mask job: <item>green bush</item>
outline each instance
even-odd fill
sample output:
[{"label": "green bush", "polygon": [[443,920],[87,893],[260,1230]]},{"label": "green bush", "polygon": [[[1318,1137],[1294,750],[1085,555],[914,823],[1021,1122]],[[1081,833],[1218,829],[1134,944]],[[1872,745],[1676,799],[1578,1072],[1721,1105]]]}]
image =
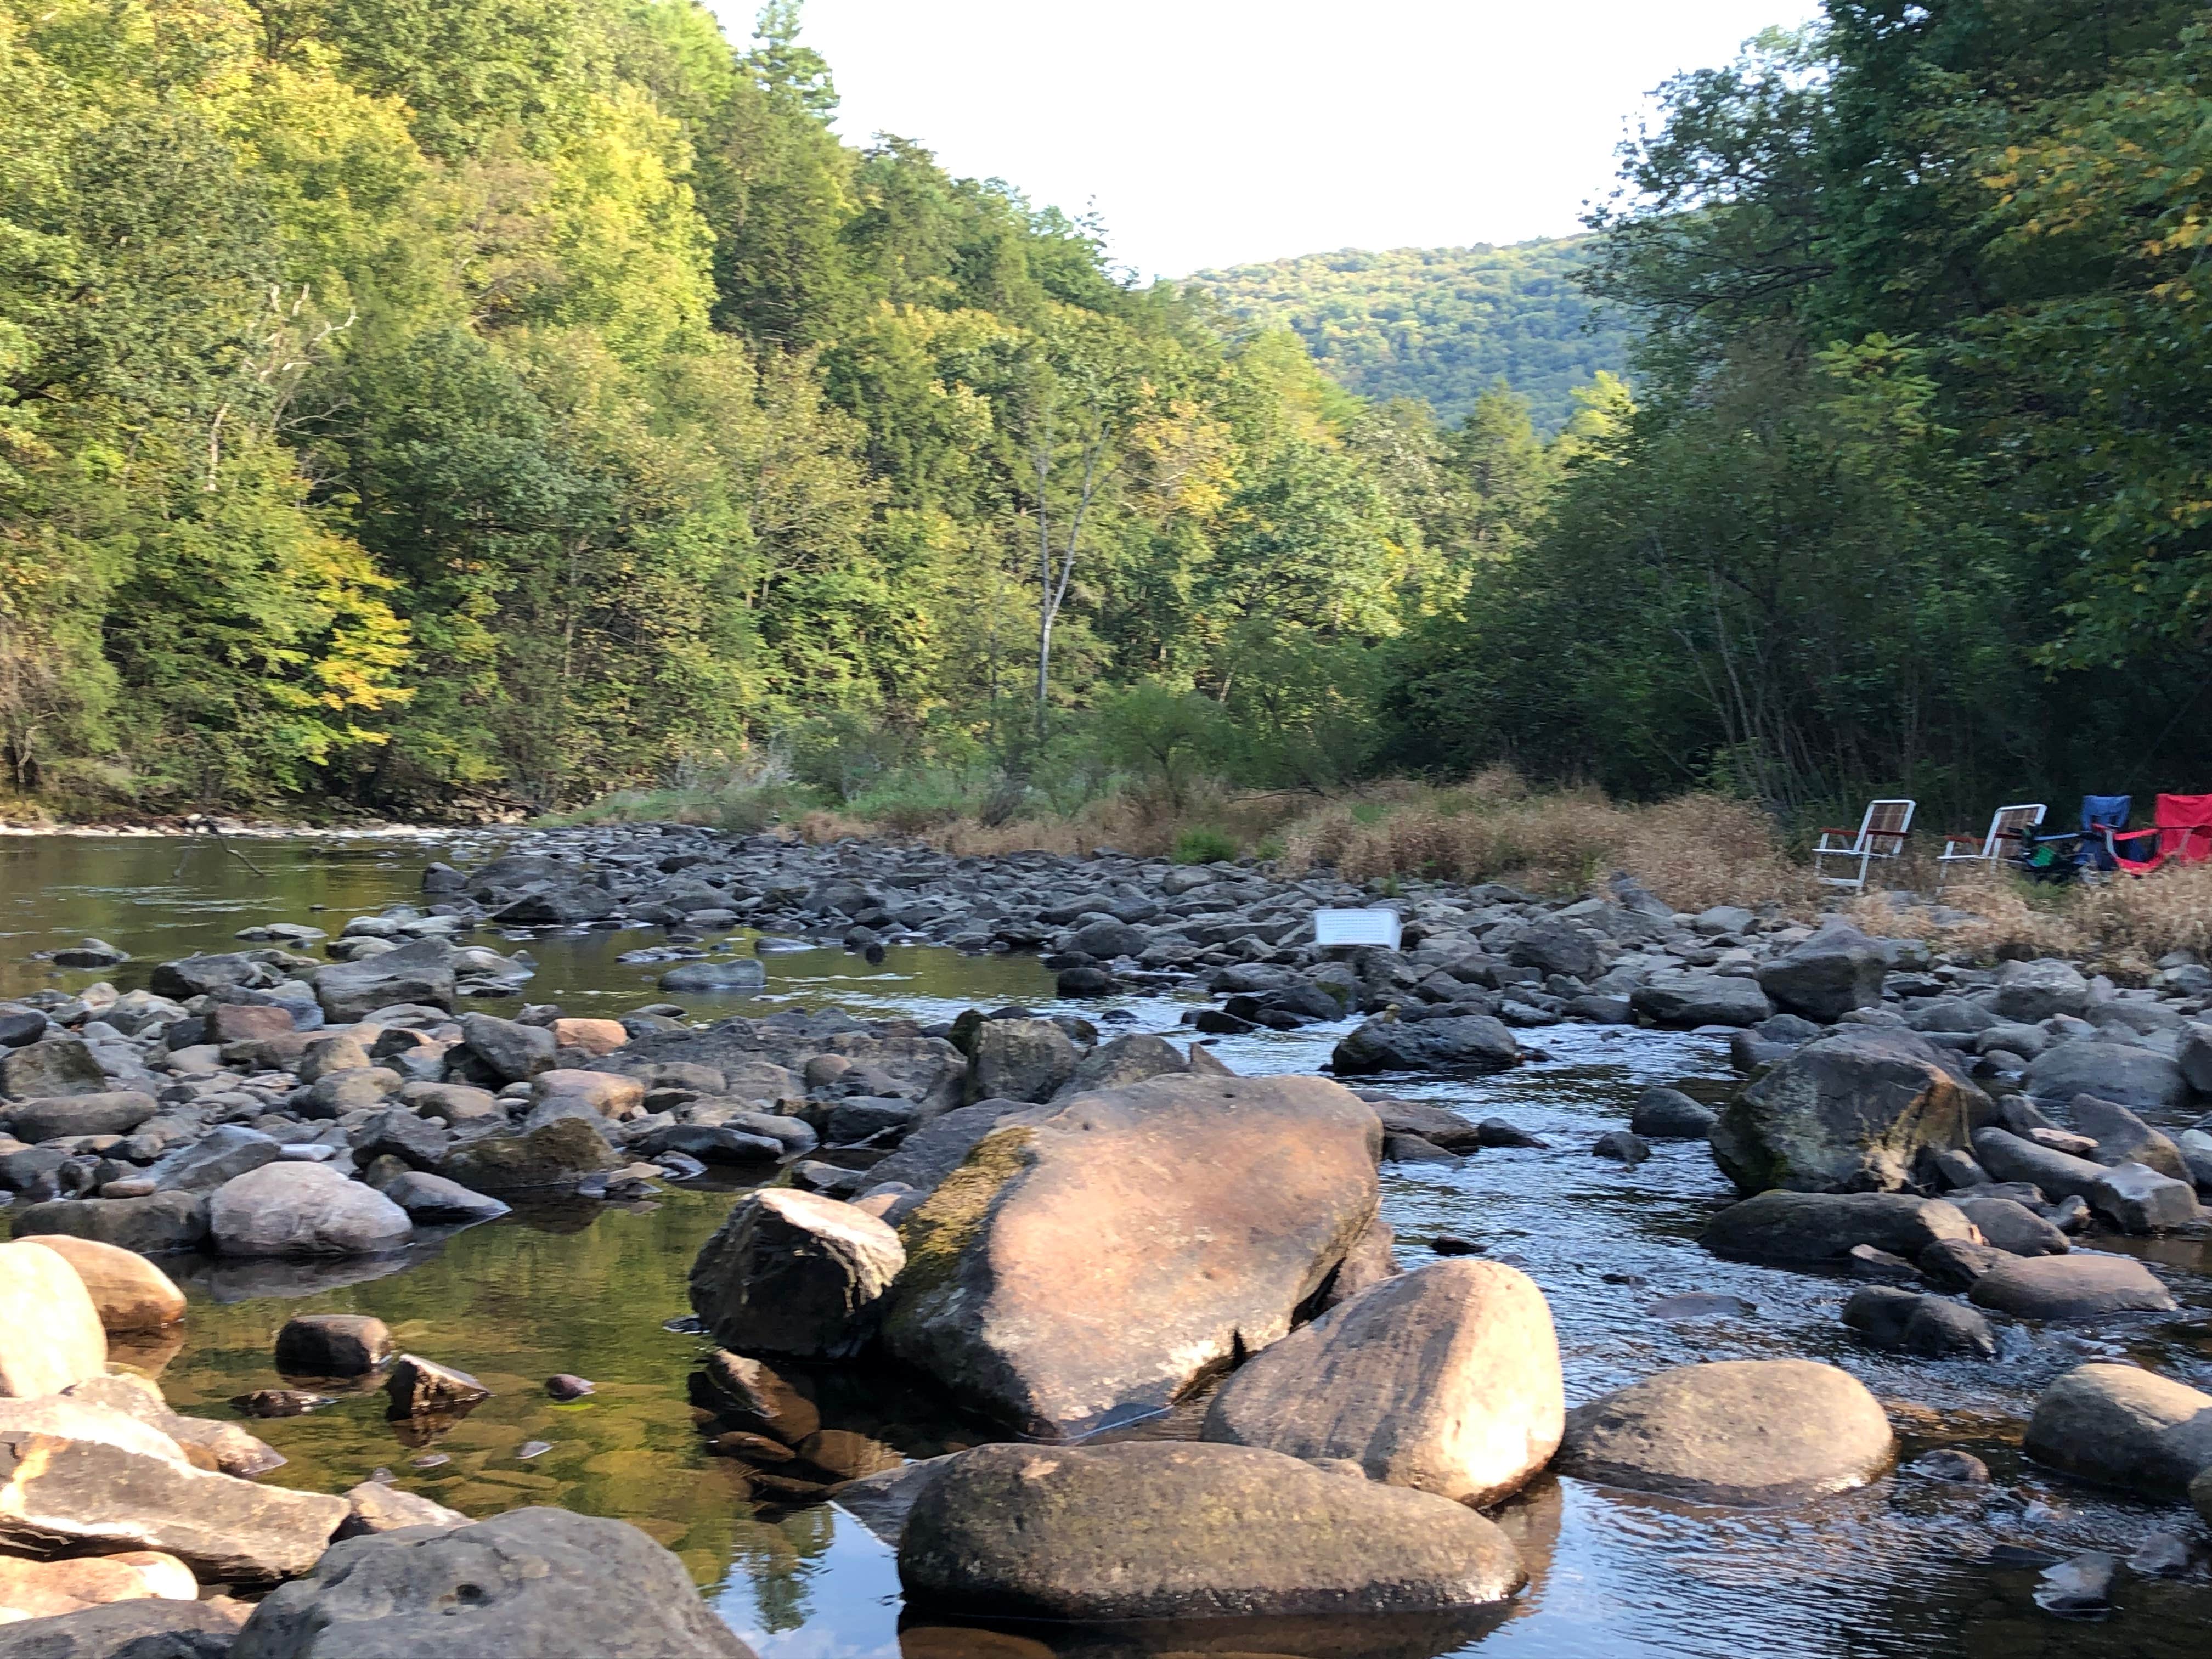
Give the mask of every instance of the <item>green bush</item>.
[{"label": "green bush", "polygon": [[1234,860],[1241,850],[1233,838],[1218,830],[1200,827],[1185,830],[1177,836],[1171,854],[1173,861],[1179,865],[1194,865]]}]

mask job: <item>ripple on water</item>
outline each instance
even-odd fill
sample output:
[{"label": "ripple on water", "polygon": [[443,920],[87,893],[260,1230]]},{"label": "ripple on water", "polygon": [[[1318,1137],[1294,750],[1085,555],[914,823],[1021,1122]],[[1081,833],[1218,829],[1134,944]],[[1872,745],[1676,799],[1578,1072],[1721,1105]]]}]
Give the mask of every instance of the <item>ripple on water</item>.
[{"label": "ripple on water", "polygon": [[[1993,1487],[1959,1487],[1905,1474],[1797,1510],[1753,1513],[1695,1507],[1547,1478],[1498,1513],[1528,1558],[1534,1583],[1500,1621],[1261,1621],[1113,1632],[957,1629],[902,1616],[892,1553],[834,1507],[761,1504],[734,1462],[705,1455],[684,1389],[699,1344],[660,1325],[685,1310],[684,1272],[736,1194],[678,1190],[653,1204],[531,1210],[421,1246],[397,1261],[309,1273],[212,1263],[183,1273],[193,1309],[184,1329],[135,1352],[179,1407],[226,1417],[231,1396],[278,1383],[267,1362],[276,1328],[296,1311],[374,1313],[405,1347],[477,1374],[495,1396],[460,1422],[418,1436],[386,1422],[380,1394],[355,1392],[311,1414],[252,1425],[292,1462],[277,1480],[335,1492],[385,1468],[404,1486],[475,1515],[545,1502],[631,1520],[678,1553],[731,1624],[769,1659],[1046,1659],[1071,1654],[1279,1652],[1352,1659],[1420,1659],[1448,1652],[1594,1659],[1648,1655],[1874,1659],[2202,1659],[2212,1644],[2212,1591],[2202,1565],[2181,1581],[2122,1580],[2110,1622],[2062,1624],[2033,1607],[2034,1573],[1984,1565],[1998,1541],[2119,1551],[2156,1528],[2192,1528],[2183,1508],[2106,1495],[2027,1464],[2017,1444],[2034,1393],[2060,1370],[2110,1352],[2212,1387],[2212,1253],[2202,1241],[2109,1241],[2154,1263],[2175,1287],[2182,1312],[2093,1336],[2012,1328],[1997,1360],[1937,1364],[1868,1353],[1838,1324],[1849,1281],[1714,1260],[1694,1244],[1705,1219],[1732,1195],[1699,1143],[1653,1142],[1653,1158],[1632,1168],[1589,1155],[1597,1133],[1624,1126],[1637,1091],[1660,1081],[1717,1099],[1729,1080],[1724,1042],[1713,1036],[1560,1027],[1527,1035],[1548,1058],[1494,1079],[1393,1082],[1395,1093],[1515,1121],[1552,1144],[1384,1170],[1384,1206],[1408,1266],[1430,1259],[1419,1241],[1448,1231],[1528,1271],[1551,1300],[1573,1401],[1676,1363],[1802,1354],[1845,1365],[1884,1401],[1901,1425],[1904,1461],[1932,1445],[1959,1445],[1990,1464]],[[242,914],[328,926],[415,896],[421,858],[489,854],[497,837],[253,841],[264,878],[206,844],[179,866],[179,842],[37,836],[0,840],[0,929],[20,941],[10,957],[94,933],[145,954],[106,975],[0,962],[0,995],[109,977],[128,989],[163,957],[233,948]],[[702,1015],[802,1003],[938,1019],[970,1005],[1048,1004],[1052,980],[1034,960],[894,947],[874,975],[836,949],[773,954],[767,999],[696,1004]],[[661,935],[641,929],[536,935],[528,997],[612,1013],[659,1000],[653,966],[616,960]],[[818,1378],[825,1422],[908,1455],[932,1455],[981,1436],[912,1381],[844,1369]],[[1214,1051],[1247,1073],[1316,1070],[1343,1027],[1220,1038]],[[1176,1030],[1187,1000],[1152,994],[1070,1006],[1109,1030]],[[1752,1312],[1671,1320],[1650,1312],[1662,1297],[1698,1291],[1750,1303]],[[544,1378],[563,1370],[592,1377],[598,1391],[568,1405],[546,1396]],[[1191,1432],[1202,1400],[1140,1432]]]}]

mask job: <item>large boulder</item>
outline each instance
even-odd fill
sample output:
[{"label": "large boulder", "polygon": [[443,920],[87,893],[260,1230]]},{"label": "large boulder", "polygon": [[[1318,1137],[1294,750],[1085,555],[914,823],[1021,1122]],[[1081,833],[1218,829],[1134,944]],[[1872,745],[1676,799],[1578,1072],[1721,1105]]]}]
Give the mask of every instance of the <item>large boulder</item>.
[{"label": "large boulder", "polygon": [[197,1249],[207,1237],[206,1202],[203,1194],[191,1192],[160,1192],[137,1198],[117,1199],[54,1200],[28,1206],[15,1216],[15,1230],[21,1237],[66,1234],[145,1255],[171,1253]]},{"label": "large boulder", "polygon": [[104,1330],[112,1334],[161,1329],[183,1318],[186,1306],[184,1294],[167,1274],[136,1251],[85,1238],[58,1234],[33,1237],[33,1241],[59,1255],[74,1269],[93,1302]]},{"label": "large boulder", "polygon": [[1689,1029],[1701,1025],[1753,1026],[1774,1015],[1775,1009],[1766,993],[1752,979],[1691,971],[1656,973],[1629,994],[1632,1012],[1657,1025]]},{"label": "large boulder", "polygon": [[2167,1311],[2177,1306],[2166,1287],[2142,1262],[2129,1257],[2075,1252],[2063,1255],[2013,1256],[2002,1260],[1975,1280],[1968,1296],[1978,1305],[2017,1316],[2044,1321],[2100,1317],[2117,1313]]},{"label": "large boulder", "polygon": [[1545,1297],[1526,1274],[1502,1264],[1458,1258],[1385,1279],[1264,1350],[1233,1375],[1215,1396],[1200,1435],[1206,1441],[1257,1446],[1306,1460],[1344,1460],[1361,1465],[1370,1479],[1485,1507],[1516,1490],[1547,1463],[1561,1438],[1565,1407],[1557,1339]]},{"label": "large boulder", "polygon": [[1502,1601],[1526,1581],[1516,1551],[1498,1528],[1469,1509],[1425,1492],[1346,1478],[1260,1448],[1140,1441],[1087,1448],[988,1444],[949,1458],[916,1498],[903,1528],[897,1563],[908,1597],[922,1606],[1006,1617],[1087,1620],[1267,1615],[1335,1615],[1426,1612]]},{"label": "large boulder", "polygon": [[1339,1085],[1320,1079],[1173,1077],[1081,1097],[992,1132],[902,1227],[909,1261],[894,1291],[884,1336],[894,1354],[933,1374],[970,1404],[1039,1438],[1072,1435],[1162,1410],[1210,1369],[1283,1337],[1297,1309],[1322,1285],[1376,1216],[1380,1125],[1371,1109]]},{"label": "large boulder", "polygon": [[149,1597],[94,1605],[65,1615],[38,1619],[34,1623],[0,1624],[0,1659],[225,1659],[247,1609],[245,1603],[227,1598],[207,1601]]},{"label": "large boulder", "polygon": [[2032,1060],[2023,1080],[2024,1090],[2036,1100],[2063,1103],[2085,1094],[2141,1112],[2166,1112],[2185,1107],[2191,1093],[2177,1061],[2154,1050],[2120,1043],[2086,1039],[2057,1043]]},{"label": "large boulder", "polygon": [[1666,1370],[1569,1413],[1559,1467],[1583,1479],[1705,1503],[1747,1506],[1789,1504],[1863,1485],[1889,1466],[1893,1436],[1881,1407],[1860,1382],[1837,1367],[1800,1359],[1696,1364]]},{"label": "large boulder", "polygon": [[489,1194],[574,1188],[586,1176],[613,1169],[620,1163],[594,1115],[558,1115],[511,1133],[496,1133],[471,1138],[453,1146],[441,1161],[436,1172],[469,1189]]},{"label": "large boulder", "polygon": [[289,1161],[266,1164],[224,1183],[210,1199],[209,1226],[216,1252],[228,1256],[309,1257],[380,1254],[398,1249],[408,1242],[413,1228],[406,1212],[374,1188],[349,1179],[326,1164]]},{"label": "large boulder", "polygon": [[145,1451],[28,1429],[0,1428],[0,1547],[32,1555],[153,1549],[179,1557],[202,1580],[237,1584],[264,1584],[304,1572],[313,1565],[348,1510],[343,1498],[259,1485]]},{"label": "large boulder", "polygon": [[1994,1012],[2002,1020],[2031,1026],[2057,1015],[2081,1017],[2087,1006],[2090,988],[2086,979],[2071,964],[2051,957],[2007,963],[2002,967],[1991,1006]]},{"label": "large boulder", "polygon": [[503,1082],[522,1081],[553,1068],[556,1063],[556,1035],[547,1027],[526,1024],[477,1012],[463,1013],[460,1019],[463,1042],[471,1053]]},{"label": "large boulder", "polygon": [[1832,918],[1795,948],[1760,968],[1758,985],[1783,1010],[1830,1024],[1854,1009],[1880,1005],[1889,958],[1882,947],[1850,923]]},{"label": "large boulder", "polygon": [[2069,1109],[2074,1130],[2098,1142],[2093,1160],[2109,1166],[2131,1162],[2145,1164],[2170,1178],[2191,1180],[2190,1166],[2175,1140],[2142,1121],[2136,1114],[2115,1103],[2085,1095],[2075,1097]]},{"label": "large boulder", "polygon": [[0,1053],[0,1097],[21,1102],[110,1092],[111,1084],[88,1044],[76,1037],[54,1037]]},{"label": "large boulder", "polygon": [[621,1659],[752,1659],[751,1653],[701,1598],[681,1561],[641,1531],[624,1522],[549,1508],[525,1508],[478,1523],[441,1529],[422,1528],[347,1539],[332,1545],[309,1576],[280,1588],[260,1604],[240,1634],[228,1659],[535,1659],[539,1656],[621,1656]]},{"label": "large boulder", "polygon": [[1492,1017],[1469,1014],[1412,1022],[1387,1016],[1367,1020],[1340,1041],[1334,1050],[1330,1066],[1339,1075],[1359,1075],[1393,1071],[1436,1071],[1485,1073],[1504,1071],[1519,1064],[1522,1055],[1510,1030]]},{"label": "large boulder", "polygon": [[105,1375],[107,1352],[106,1336],[96,1306],[76,1271],[64,1256],[36,1242],[22,1240],[0,1245],[0,1397],[27,1397],[57,1393],[80,1381]]},{"label": "large boulder", "polygon": [[1077,1095],[1100,1090],[1125,1087],[1158,1076],[1182,1073],[1190,1069],[1187,1055],[1164,1037],[1149,1034],[1131,1034],[1102,1043],[1080,1059],[1072,1076],[1053,1095],[1051,1103],[1061,1103]]},{"label": "large boulder", "polygon": [[390,951],[320,968],[313,975],[313,989],[325,1016],[334,1023],[355,1022],[379,1009],[410,1002],[450,1009],[455,993],[454,948],[440,939],[423,939]]},{"label": "large boulder", "polygon": [[1861,1244],[1910,1260],[1939,1240],[1975,1241],[1975,1230],[1964,1214],[1950,1202],[1899,1194],[1804,1194],[1776,1189],[1757,1194],[1722,1210],[1710,1223],[1698,1242],[1718,1256],[1747,1261],[1809,1263],[1834,1261]]},{"label": "large boulder", "polygon": [[2109,1223],[2127,1234],[2151,1234],[2192,1225],[2203,1217],[2192,1181],[2179,1180],[2141,1163],[2124,1163],[2108,1168],[2085,1194],[2091,1207]]},{"label": "large boulder", "polygon": [[975,1027],[966,1088],[967,1102],[998,1099],[1041,1103],[1050,1099],[1073,1075],[1081,1058],[1074,1044],[1059,1026],[1048,1019],[985,1019]]},{"label": "large boulder", "polygon": [[23,1141],[33,1142],[79,1135],[125,1135],[135,1129],[160,1109],[153,1096],[137,1091],[109,1091],[27,1100],[7,1109],[6,1121],[10,1132]]},{"label": "large boulder", "polygon": [[1602,963],[1598,945],[1579,927],[1554,917],[1541,917],[1509,930],[1504,939],[1494,941],[1493,945],[1502,945],[1507,961],[1513,966],[1528,968],[1547,975],[1558,975],[1588,980],[1595,977]]},{"label": "large boulder", "polygon": [[2094,1185],[2107,1173],[2104,1165],[2045,1146],[1992,1124],[1976,1130],[1972,1138],[1972,1151],[1976,1162],[1998,1182],[2024,1182],[2038,1188],[2049,1200],[2074,1195],[2087,1198]]},{"label": "large boulder", "polygon": [[2039,1396],[2025,1437],[2025,1450],[2043,1462],[2086,1479],[2149,1493],[2179,1496],[2212,1466],[2212,1395],[2130,1364],[2096,1363],[2078,1366],[2051,1382]]},{"label": "large boulder", "polygon": [[221,1124],[194,1142],[164,1155],[152,1166],[148,1176],[163,1191],[210,1192],[238,1176],[279,1159],[283,1146],[272,1137],[238,1124]]},{"label": "large boulder", "polygon": [[714,1340],[732,1350],[834,1358],[855,1353],[872,1339],[880,1322],[885,1295],[907,1259],[897,1235],[880,1219],[845,1203],[814,1193],[780,1188],[758,1192],[737,1206],[698,1254],[689,1277],[690,1304]]},{"label": "large boulder", "polygon": [[1916,1164],[1938,1152],[1965,1148],[1974,1127],[1988,1121],[1994,1109],[1986,1095],[1952,1076],[1923,1040],[1906,1032],[1863,1027],[1841,1030],[1804,1045],[1730,1100],[1710,1133],[1715,1160],[1742,1193],[1779,1188],[1804,1192],[1894,1192],[1911,1182]]}]

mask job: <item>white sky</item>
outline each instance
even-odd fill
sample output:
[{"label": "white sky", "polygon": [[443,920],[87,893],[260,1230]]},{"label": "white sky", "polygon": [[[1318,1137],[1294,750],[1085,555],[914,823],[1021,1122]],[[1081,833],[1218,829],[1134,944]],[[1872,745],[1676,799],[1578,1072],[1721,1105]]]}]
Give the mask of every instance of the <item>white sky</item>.
[{"label": "white sky", "polygon": [[[1335,249],[1498,243],[1573,232],[1584,204],[1609,190],[1616,146],[1651,88],[1676,70],[1722,63],[1761,27],[1802,24],[1818,11],[1814,0],[1373,0],[1351,5],[1309,0],[1121,0],[1102,6],[1049,0],[805,0],[804,39],[829,58],[843,100],[840,129],[851,142],[889,131],[928,147],[954,174],[1006,179],[1038,204],[1103,214],[1116,258],[1149,276]],[[710,0],[734,40],[749,37],[757,0]]]}]

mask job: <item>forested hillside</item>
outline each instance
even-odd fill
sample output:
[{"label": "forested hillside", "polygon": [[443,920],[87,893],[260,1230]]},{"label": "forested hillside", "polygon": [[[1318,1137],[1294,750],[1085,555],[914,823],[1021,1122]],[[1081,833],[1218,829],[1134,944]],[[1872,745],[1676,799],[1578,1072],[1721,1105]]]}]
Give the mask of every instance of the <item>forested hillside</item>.
[{"label": "forested hillside", "polygon": [[1510,753],[1537,771],[1574,772],[1639,794],[1711,781],[1796,812],[1879,792],[1911,793],[1977,823],[2000,800],[2049,799],[2061,817],[2084,791],[2212,790],[2212,428],[2202,413],[2212,361],[2204,180],[2212,156],[2212,41],[2201,6],[2170,0],[1828,0],[1826,26],[1800,39],[1769,37],[1735,65],[1685,76],[1665,90],[1665,123],[1630,161],[1620,195],[1598,219],[1595,289],[1650,331],[1638,375],[1638,409],[1573,462],[1524,552],[1414,641],[1395,696],[1408,723],[1405,751],[1449,769]]},{"label": "forested hillside", "polygon": [[[1587,289],[1638,335],[1634,382],[1520,384],[1565,426],[1540,441],[1522,400],[1486,390],[1455,420],[1344,390],[1291,329],[1237,317],[1197,285],[1120,282],[1088,225],[944,170],[906,142],[840,143],[831,79],[781,0],[736,44],[688,0],[0,0],[0,751],[19,795],[155,810],[325,798],[388,812],[568,806],[611,788],[792,779],[817,802],[1006,820],[1135,787],[1182,808],[1205,780],[1291,791],[1507,764],[1644,798],[1717,787],[1798,823],[1900,790],[1965,823],[2002,799],[2212,786],[2212,303],[2203,283],[2212,33],[2182,0],[1831,0],[1823,26],[1675,82],[1588,244]],[[1505,287],[1525,297],[1573,256],[1556,244]]]},{"label": "forested hillside", "polygon": [[1237,314],[1293,328],[1323,368],[1348,389],[1372,399],[1421,398],[1447,422],[1464,418],[1480,395],[1502,381],[1529,404],[1540,429],[1554,433],[1572,416],[1572,392],[1603,372],[1621,374],[1626,366],[1631,336],[1626,319],[1593,301],[1575,283],[1591,251],[1587,239],[1540,240],[1511,246],[1335,252],[1200,273],[1194,279]]},{"label": "forested hillside", "polygon": [[899,140],[854,149],[832,135],[833,83],[783,0],[735,47],[687,0],[3,0],[0,42],[0,740],[17,791],[171,807],[323,793],[396,810],[571,802],[616,784],[665,782],[805,757],[830,782],[914,761],[1040,776],[1069,718],[1134,688],[1296,772],[1370,749],[1366,653],[1464,583],[1480,514],[1462,453],[1417,419],[1372,416],[1317,372],[1293,335],[1231,326],[1177,289],[1136,291],[1111,278],[1089,229],[990,185],[954,179]]}]

